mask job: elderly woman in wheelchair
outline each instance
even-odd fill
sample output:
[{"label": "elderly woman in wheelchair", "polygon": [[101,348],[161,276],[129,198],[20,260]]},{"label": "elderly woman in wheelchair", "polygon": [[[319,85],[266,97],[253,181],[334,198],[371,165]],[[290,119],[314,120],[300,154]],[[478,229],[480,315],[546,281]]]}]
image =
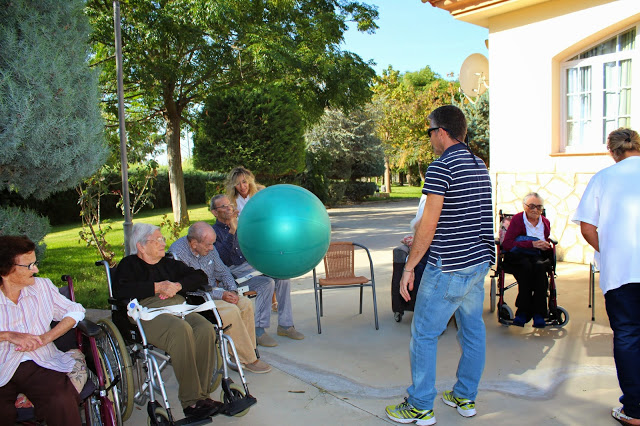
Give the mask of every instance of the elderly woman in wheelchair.
[{"label": "elderly woman in wheelchair", "polygon": [[523,200],[524,211],[513,216],[505,235],[502,247],[505,253],[504,268],[516,278],[519,291],[516,301],[517,312],[512,324],[522,327],[533,318],[533,327],[544,328],[546,324],[547,306],[546,300],[548,284],[547,273],[553,260],[553,246],[550,239],[550,221],[542,215],[543,211],[543,199],[537,193],[533,192],[526,195]]},{"label": "elderly woman in wheelchair", "polygon": [[[43,417],[50,426],[82,425],[78,407],[80,401],[79,394],[67,375],[75,365],[75,361],[71,355],[58,350],[52,341],[75,327],[84,317],[84,307],[63,297],[49,279],[34,277],[38,270],[35,252],[35,244],[26,237],[0,236],[0,412],[2,416],[0,423],[13,425],[16,417],[15,402],[18,394],[23,393],[34,403],[37,413]],[[60,322],[51,329],[50,324],[53,319]]]},{"label": "elderly woman in wheelchair", "polygon": [[[186,417],[203,418],[218,413],[221,403],[209,399],[211,380],[215,368],[216,346],[216,331],[213,324],[198,313],[190,313],[182,318],[169,314],[162,314],[149,321],[144,321],[144,332],[149,343],[169,353],[179,387],[178,397]],[[147,224],[134,224],[130,243],[131,255],[122,259],[117,268],[113,288],[114,298],[124,300],[137,299],[140,305],[147,308],[160,308],[185,303],[186,292],[195,290],[207,284],[208,280],[204,272],[192,268],[181,262],[165,257],[165,240],[158,227]]]}]

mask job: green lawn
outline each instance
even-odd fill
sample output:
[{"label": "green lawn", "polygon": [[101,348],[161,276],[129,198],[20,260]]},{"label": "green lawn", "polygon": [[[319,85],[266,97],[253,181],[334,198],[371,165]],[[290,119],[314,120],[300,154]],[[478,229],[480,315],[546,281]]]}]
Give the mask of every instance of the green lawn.
[{"label": "green lawn", "polygon": [[[87,308],[95,308],[106,309],[108,293],[104,268],[94,266],[94,262],[101,259],[96,249],[91,247],[86,247],[85,243],[79,239],[79,232],[82,228],[78,225],[62,225],[52,227],[52,231],[44,238],[47,248],[45,257],[40,263],[40,276],[49,277],[55,284],[60,284],[60,278],[64,273],[73,276],[77,301]],[[111,225],[112,229],[107,236],[107,240],[116,253],[116,259],[121,259],[124,253],[123,244],[124,237],[122,219],[110,219],[103,223]],[[164,214],[173,217],[171,209],[156,209],[138,214],[135,218],[135,222],[144,222],[159,225]],[[394,200],[419,198],[421,194],[421,187],[393,186],[390,198]],[[214,224],[213,217],[206,206],[199,205],[189,207],[189,215],[191,222],[203,220]],[[378,198],[371,198],[369,202],[385,200]],[[181,235],[187,234],[185,228]]]},{"label": "green lawn", "polygon": [[[79,239],[80,225],[63,225],[53,227],[51,232],[44,238],[47,248],[45,258],[39,263],[40,276],[49,277],[55,284],[60,284],[60,278],[64,273],[73,276],[77,302],[88,308],[106,308],[108,294],[105,274],[103,268],[94,266],[94,262],[101,259],[96,249],[91,247],[86,247],[85,243]],[[103,222],[112,226],[112,230],[107,235],[107,240],[116,253],[116,259],[121,259],[124,253],[123,242],[123,219],[111,219]],[[136,215],[135,221],[159,225],[164,214],[173,217],[171,209],[156,209]],[[210,223],[214,222],[212,215],[205,206],[192,206],[189,210],[190,219],[192,222],[204,220]],[[187,234],[185,228],[181,235]]]}]

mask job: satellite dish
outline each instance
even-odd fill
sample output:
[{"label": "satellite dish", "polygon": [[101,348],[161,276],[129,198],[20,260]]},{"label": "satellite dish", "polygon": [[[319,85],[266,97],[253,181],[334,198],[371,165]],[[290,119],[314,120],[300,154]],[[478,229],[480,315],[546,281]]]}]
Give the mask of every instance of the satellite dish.
[{"label": "satellite dish", "polygon": [[489,66],[488,59],[483,55],[479,53],[474,53],[467,57],[463,63],[459,75],[460,87],[463,93],[469,97],[476,97],[484,93],[489,86]]}]

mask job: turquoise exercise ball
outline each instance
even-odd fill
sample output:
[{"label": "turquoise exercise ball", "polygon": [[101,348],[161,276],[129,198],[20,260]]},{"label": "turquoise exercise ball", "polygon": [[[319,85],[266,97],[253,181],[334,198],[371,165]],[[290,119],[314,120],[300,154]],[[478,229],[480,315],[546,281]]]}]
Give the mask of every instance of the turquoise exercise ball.
[{"label": "turquoise exercise ball", "polygon": [[303,275],[317,266],[327,252],[330,243],[331,231],[330,219],[322,202],[312,193],[304,188],[287,184],[280,184],[263,189],[250,198],[240,214],[237,232],[240,247],[249,264],[262,273],[275,278],[286,279]]}]

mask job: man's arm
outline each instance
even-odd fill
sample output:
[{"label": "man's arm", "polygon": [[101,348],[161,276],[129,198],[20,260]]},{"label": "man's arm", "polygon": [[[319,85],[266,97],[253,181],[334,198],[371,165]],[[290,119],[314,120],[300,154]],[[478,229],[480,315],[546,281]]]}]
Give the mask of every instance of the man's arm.
[{"label": "man's arm", "polygon": [[580,222],[581,233],[585,239],[596,251],[600,251],[599,248],[599,241],[598,236],[597,227],[591,224],[584,222]]},{"label": "man's arm", "polygon": [[406,301],[410,300],[409,291],[413,289],[414,274],[413,271],[415,267],[426,253],[432,242],[442,210],[445,196],[433,194],[428,194],[425,205],[423,216],[419,223],[411,248],[408,260],[405,265],[400,286],[400,293]]}]

